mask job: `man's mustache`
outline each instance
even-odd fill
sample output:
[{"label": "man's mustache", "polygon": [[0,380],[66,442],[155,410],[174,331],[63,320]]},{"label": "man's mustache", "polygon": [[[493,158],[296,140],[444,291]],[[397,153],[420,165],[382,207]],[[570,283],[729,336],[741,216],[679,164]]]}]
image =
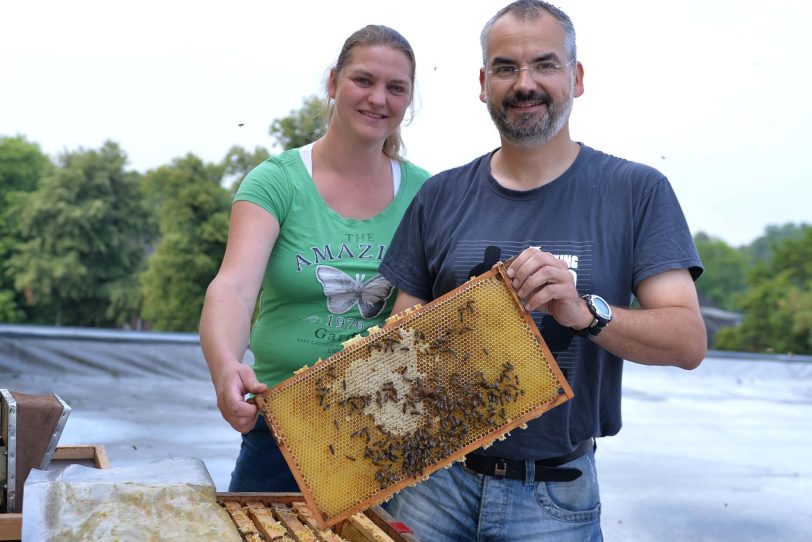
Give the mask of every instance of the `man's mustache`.
[{"label": "man's mustache", "polygon": [[503,102],[503,107],[510,107],[521,106],[529,104],[543,104],[549,107],[552,101],[549,95],[545,93],[536,91],[531,91],[526,93],[522,92],[517,92],[513,94],[506,96]]}]

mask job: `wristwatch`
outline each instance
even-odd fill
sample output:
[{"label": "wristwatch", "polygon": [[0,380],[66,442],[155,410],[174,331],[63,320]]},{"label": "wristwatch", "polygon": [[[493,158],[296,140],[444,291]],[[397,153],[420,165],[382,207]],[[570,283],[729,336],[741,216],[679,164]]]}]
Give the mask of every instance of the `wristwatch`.
[{"label": "wristwatch", "polygon": [[572,330],[577,335],[583,337],[593,337],[598,335],[602,330],[607,325],[611,322],[613,315],[610,305],[600,296],[592,294],[587,294],[582,296],[586,303],[589,310],[594,317],[589,326],[581,330]]}]

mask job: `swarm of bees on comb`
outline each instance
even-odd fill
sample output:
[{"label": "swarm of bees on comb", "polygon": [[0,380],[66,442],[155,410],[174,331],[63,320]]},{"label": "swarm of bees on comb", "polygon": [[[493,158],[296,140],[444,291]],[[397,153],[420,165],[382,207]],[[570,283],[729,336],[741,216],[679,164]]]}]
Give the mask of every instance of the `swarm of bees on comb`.
[{"label": "swarm of bees on comb", "polygon": [[257,397],[257,402],[270,425],[309,505],[320,524],[327,526],[378,503],[404,487],[419,482],[438,469],[464,458],[464,454],[489,444],[574,396],[531,318],[513,290],[501,262],[490,271],[471,280],[433,302],[390,318],[384,327],[347,342],[344,349]]}]

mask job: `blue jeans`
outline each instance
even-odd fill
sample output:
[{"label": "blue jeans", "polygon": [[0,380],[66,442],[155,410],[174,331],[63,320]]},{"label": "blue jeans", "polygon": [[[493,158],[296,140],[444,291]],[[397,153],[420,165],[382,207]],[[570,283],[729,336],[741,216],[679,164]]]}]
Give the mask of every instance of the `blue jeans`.
[{"label": "blue jeans", "polygon": [[499,479],[474,473],[458,462],[449,468],[437,471],[428,480],[398,492],[384,507],[394,517],[408,526],[420,540],[425,542],[514,541],[594,542],[603,540],[600,525],[600,497],[595,465],[594,452],[591,451],[565,466],[579,469],[584,473],[573,482],[534,482],[534,463],[527,462],[526,480]]},{"label": "blue jeans", "polygon": [[239,455],[230,479],[229,492],[299,492],[300,490],[284,458],[262,416],[259,416],[258,420],[253,429],[243,436]]}]

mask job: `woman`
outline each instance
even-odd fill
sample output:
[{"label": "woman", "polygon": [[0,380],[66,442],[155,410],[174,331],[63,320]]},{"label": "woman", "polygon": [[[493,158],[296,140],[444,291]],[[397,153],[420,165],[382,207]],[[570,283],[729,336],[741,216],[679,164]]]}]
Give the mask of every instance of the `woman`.
[{"label": "woman", "polygon": [[[378,265],[408,204],[429,174],[400,158],[400,125],[413,97],[415,62],[411,46],[400,34],[388,27],[369,25],[348,37],[327,82],[331,114],[326,134],[311,145],[283,153],[260,164],[245,178],[235,196],[226,251],[220,270],[208,288],[201,319],[201,342],[217,394],[217,404],[224,418],[244,437],[228,491],[299,491],[293,477],[256,407],[244,401],[245,393],[259,393],[292,375],[293,370],[339,351],[343,341],[386,319],[394,299],[391,285],[377,273]],[[253,370],[241,362],[249,340],[250,323],[259,291],[261,295],[257,320],[250,334],[251,349],[256,360]]]}]

